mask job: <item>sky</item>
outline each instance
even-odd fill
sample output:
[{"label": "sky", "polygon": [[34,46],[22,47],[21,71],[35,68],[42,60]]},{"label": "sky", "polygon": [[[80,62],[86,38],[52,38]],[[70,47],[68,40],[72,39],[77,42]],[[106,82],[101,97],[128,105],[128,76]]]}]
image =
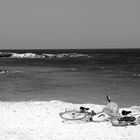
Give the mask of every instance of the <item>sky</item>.
[{"label": "sky", "polygon": [[1,0],[0,3],[0,49],[80,49],[84,48],[88,49],[101,48],[140,48],[140,0]]}]

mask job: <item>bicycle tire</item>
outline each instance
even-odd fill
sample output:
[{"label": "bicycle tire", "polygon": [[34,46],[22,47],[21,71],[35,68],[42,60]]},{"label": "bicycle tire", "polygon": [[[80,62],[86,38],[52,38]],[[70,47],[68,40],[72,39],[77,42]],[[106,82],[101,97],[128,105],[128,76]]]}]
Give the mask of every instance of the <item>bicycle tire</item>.
[{"label": "bicycle tire", "polygon": [[75,110],[69,110],[71,111],[67,111],[60,113],[59,112],[59,116],[63,119],[68,120],[81,120],[85,118],[86,118],[87,114],[86,116],[86,113],[80,113],[79,111]]}]

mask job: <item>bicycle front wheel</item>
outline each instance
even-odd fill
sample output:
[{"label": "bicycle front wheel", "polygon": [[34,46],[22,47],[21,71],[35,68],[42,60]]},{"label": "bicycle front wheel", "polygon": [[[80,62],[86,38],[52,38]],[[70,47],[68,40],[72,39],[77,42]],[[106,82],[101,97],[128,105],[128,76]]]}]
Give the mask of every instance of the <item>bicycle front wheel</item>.
[{"label": "bicycle front wheel", "polygon": [[69,110],[71,111],[66,111],[59,114],[59,115],[62,119],[69,120],[81,120],[85,118],[86,118],[86,113],[81,113],[76,110]]}]

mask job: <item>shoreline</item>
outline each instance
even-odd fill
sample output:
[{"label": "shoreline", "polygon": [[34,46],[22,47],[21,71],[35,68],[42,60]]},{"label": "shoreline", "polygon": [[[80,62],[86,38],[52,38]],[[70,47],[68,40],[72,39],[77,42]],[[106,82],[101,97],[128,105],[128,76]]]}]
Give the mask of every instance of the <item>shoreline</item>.
[{"label": "shoreline", "polygon": [[47,101],[39,102],[41,101],[19,102],[0,102],[0,108],[1,112],[0,119],[0,139],[5,140],[9,139],[20,140],[24,139],[25,140],[57,140],[66,140],[64,139],[71,140],[101,140],[105,139],[110,140],[114,139],[118,140],[122,139],[129,140],[138,140],[140,136],[139,129],[140,131],[140,125],[135,126],[117,127],[112,126],[110,122],[99,122],[101,123],[90,122],[86,123],[82,122],[66,122],[59,117],[59,113],[65,111],[65,109],[79,109],[80,106],[88,107],[88,108],[92,109],[96,112],[100,111],[103,109],[104,105],[91,104],[75,104],[53,100],[52,101],[45,102]]}]

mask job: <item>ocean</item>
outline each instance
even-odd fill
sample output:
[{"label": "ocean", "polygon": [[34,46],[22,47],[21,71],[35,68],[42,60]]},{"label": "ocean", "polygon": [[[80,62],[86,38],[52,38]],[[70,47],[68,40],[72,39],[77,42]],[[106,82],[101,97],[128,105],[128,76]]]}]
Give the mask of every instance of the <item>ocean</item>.
[{"label": "ocean", "polygon": [[[42,50],[38,49],[39,50],[0,50],[4,55],[1,55],[0,60],[0,69],[8,71],[5,74],[1,73],[0,76],[0,101],[44,101],[57,100],[74,103],[84,103],[103,104],[103,105],[107,104],[106,95],[110,96],[112,101],[116,102],[119,106],[124,107],[129,107],[135,105],[140,105],[140,49],[62,49],[55,50],[57,49]],[[31,53],[38,55],[47,54],[55,54],[55,57],[47,58],[49,57],[41,58],[14,58],[4,54],[16,53],[20,54]],[[57,57],[58,54],[66,54],[62,57]],[[72,58],[71,55],[68,54],[72,54]]]}]

